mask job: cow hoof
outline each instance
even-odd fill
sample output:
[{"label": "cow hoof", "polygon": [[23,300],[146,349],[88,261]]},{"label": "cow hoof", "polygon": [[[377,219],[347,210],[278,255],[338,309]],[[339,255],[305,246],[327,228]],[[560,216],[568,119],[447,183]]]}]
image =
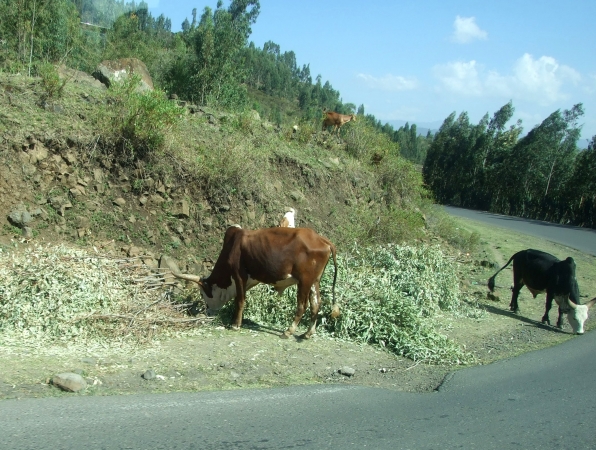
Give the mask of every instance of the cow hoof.
[{"label": "cow hoof", "polygon": [[231,325],[231,330],[234,331],[238,331],[242,328],[239,326],[233,325],[232,327]]},{"label": "cow hoof", "polygon": [[286,332],[285,332],[281,334],[280,337],[280,338],[284,339],[288,339],[290,336],[291,335]]},{"label": "cow hoof", "polygon": [[300,336],[301,339],[305,339],[306,340],[311,338],[312,334],[306,333],[305,333]]}]

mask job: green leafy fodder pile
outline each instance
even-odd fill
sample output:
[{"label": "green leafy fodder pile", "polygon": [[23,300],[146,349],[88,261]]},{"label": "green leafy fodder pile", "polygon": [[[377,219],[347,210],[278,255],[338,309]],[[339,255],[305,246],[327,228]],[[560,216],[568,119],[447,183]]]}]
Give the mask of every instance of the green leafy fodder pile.
[{"label": "green leafy fodder pile", "polygon": [[[331,304],[332,262],[328,266],[321,283],[323,301],[322,316],[317,332],[342,339],[381,346],[396,354],[418,361],[445,364],[465,364],[472,358],[455,343],[437,331],[437,319],[443,315],[477,317],[481,312],[463,301],[453,261],[437,247],[425,245],[415,247],[389,244],[372,248],[354,249],[350,256],[338,255],[338,280],[336,288],[336,299],[340,305],[341,315],[336,319],[329,319]],[[280,298],[268,287],[251,290],[245,309],[245,317],[258,322],[285,329],[293,318],[296,306],[295,289],[290,289]],[[308,309],[303,318],[304,325],[310,320]],[[234,306],[228,305],[228,315]]]},{"label": "green leafy fodder pile", "polygon": [[89,339],[100,340],[110,339],[123,334],[123,326],[129,325],[129,321],[117,320],[119,316],[124,315],[135,309],[143,310],[143,306],[151,303],[155,294],[142,291],[132,283],[132,277],[124,272],[114,260],[101,257],[61,245],[44,247],[37,246],[18,253],[0,252],[0,342],[7,345],[11,342],[32,343],[83,343]]}]

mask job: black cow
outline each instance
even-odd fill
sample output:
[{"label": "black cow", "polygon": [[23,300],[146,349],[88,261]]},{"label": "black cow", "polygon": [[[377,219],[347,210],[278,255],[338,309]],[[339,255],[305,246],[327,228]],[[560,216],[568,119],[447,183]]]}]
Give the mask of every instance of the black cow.
[{"label": "black cow", "polygon": [[588,317],[588,309],[596,303],[596,297],[585,305],[581,305],[579,301],[579,290],[575,274],[576,266],[573,258],[569,257],[562,261],[550,254],[537,250],[529,249],[515,253],[505,265],[488,280],[488,288],[494,292],[495,280],[498,273],[505,268],[513,261],[513,274],[514,282],[510,310],[518,313],[518,296],[521,289],[525,284],[535,299],[538,294],[546,292],[545,312],[541,322],[550,325],[549,313],[554,299],[558,305],[558,314],[557,327],[561,329],[564,312],[575,334],[584,334],[584,324]]}]

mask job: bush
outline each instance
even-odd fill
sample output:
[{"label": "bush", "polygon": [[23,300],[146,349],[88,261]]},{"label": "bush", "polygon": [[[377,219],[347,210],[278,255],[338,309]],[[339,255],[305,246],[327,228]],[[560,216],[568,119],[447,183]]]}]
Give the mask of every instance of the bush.
[{"label": "bush", "polygon": [[133,161],[137,159],[143,159],[151,153],[163,149],[165,141],[166,132],[176,126],[179,122],[182,112],[175,102],[168,100],[163,92],[159,90],[141,92],[139,88],[140,84],[140,76],[134,75],[121,82],[113,82],[107,94],[106,103],[100,114],[100,124],[103,129],[104,136],[125,161]]},{"label": "bush", "polygon": [[42,101],[46,101],[62,97],[66,83],[66,79],[61,81],[55,66],[49,63],[42,63],[37,66],[37,75],[41,78],[41,82],[44,92],[42,97]]},{"label": "bush", "polygon": [[398,144],[391,141],[387,134],[381,133],[376,130],[362,117],[358,116],[356,120],[350,122],[342,127],[341,133],[346,144],[346,149],[347,153],[365,163],[369,164],[381,161],[388,155],[399,155],[399,148]]}]

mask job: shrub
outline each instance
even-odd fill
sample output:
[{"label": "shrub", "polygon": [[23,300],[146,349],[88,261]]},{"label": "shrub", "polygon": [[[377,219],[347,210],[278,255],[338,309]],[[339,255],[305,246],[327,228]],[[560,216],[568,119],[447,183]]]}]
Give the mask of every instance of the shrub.
[{"label": "shrub", "polygon": [[66,83],[66,80],[61,80],[54,65],[49,63],[42,63],[37,66],[37,73],[41,80],[41,84],[44,91],[42,98],[42,101],[46,101],[62,97]]},{"label": "shrub", "polygon": [[144,158],[151,153],[163,149],[165,141],[166,132],[176,126],[179,122],[182,112],[175,102],[168,100],[163,92],[158,90],[140,92],[139,88],[140,84],[140,76],[134,75],[121,82],[112,83],[107,95],[106,103],[100,113],[100,124],[103,130],[104,136],[117,150],[124,160],[132,161]]}]

